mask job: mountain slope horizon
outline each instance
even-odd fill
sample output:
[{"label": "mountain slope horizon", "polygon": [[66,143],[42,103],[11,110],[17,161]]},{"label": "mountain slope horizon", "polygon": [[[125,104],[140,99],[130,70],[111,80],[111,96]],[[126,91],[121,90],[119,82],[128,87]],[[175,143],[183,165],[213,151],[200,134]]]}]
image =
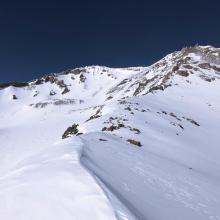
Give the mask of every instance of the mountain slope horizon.
[{"label": "mountain slope horizon", "polygon": [[219,146],[220,114],[220,49],[209,46],[196,45],[171,53],[152,65],[145,67],[111,68],[102,66],[89,66],[66,70],[60,73],[52,73],[28,82],[17,82],[0,84],[0,143],[0,208],[0,219],[18,220],[83,219],[120,219],[183,220],[187,219],[200,220],[220,220],[220,164],[219,160],[220,150]]},{"label": "mountain slope horizon", "polygon": [[[47,75],[54,74],[61,74],[75,69],[79,69],[89,67],[100,67],[104,68],[119,69],[127,69],[132,68],[132,66],[122,67],[111,67],[103,65],[98,65],[99,64],[95,65],[89,65],[71,68],[69,68],[63,71],[59,72],[53,72],[45,74],[44,73],[42,77]],[[12,81],[4,82],[0,83],[1,85],[2,83],[2,88],[4,84],[6,86],[13,85],[13,83],[16,87],[16,84],[23,83],[27,83],[33,81],[31,80],[17,80],[19,81],[15,80],[17,81]],[[188,46],[183,48],[182,50],[186,49],[187,48],[214,48],[212,49],[216,50],[220,49],[211,45],[208,45],[204,46],[196,44],[195,46]],[[136,66],[139,67],[144,67],[142,66]],[[150,65],[150,66],[154,64],[154,63]],[[178,52],[177,50],[176,52]]]}]

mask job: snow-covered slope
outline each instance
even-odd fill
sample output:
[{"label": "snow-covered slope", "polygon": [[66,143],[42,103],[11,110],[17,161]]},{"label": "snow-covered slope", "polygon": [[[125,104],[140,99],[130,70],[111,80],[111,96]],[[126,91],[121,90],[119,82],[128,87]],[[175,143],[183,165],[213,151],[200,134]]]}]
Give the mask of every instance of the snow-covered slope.
[{"label": "snow-covered slope", "polygon": [[51,74],[28,83],[0,84],[0,101],[0,219],[14,220],[89,219],[117,219],[184,220],[188,219],[199,220],[220,220],[220,135],[220,49],[209,46],[196,46],[172,53],[151,66],[132,68],[111,68],[95,66],[74,69],[57,74]]}]

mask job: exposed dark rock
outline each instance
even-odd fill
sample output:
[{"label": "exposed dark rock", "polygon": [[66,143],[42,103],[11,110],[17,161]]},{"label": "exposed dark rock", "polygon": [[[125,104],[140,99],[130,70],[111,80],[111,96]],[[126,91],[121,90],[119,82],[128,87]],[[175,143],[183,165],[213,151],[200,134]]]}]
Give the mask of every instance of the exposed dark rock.
[{"label": "exposed dark rock", "polygon": [[61,88],[66,88],[67,86],[64,82],[63,80],[59,80],[55,82],[57,83],[56,84]]},{"label": "exposed dark rock", "polygon": [[199,67],[203,69],[209,69],[207,70],[211,69],[211,65],[208,63],[202,63],[197,65],[199,66]]},{"label": "exposed dark rock", "polygon": [[35,97],[40,93],[37,91],[34,92],[36,93],[32,96]]},{"label": "exposed dark rock", "polygon": [[169,123],[173,125],[173,126],[177,126],[181,128],[183,131],[184,129],[184,127],[180,124],[172,122]]},{"label": "exposed dark rock", "polygon": [[84,83],[86,79],[86,77],[82,74],[80,74],[80,82]]},{"label": "exposed dark rock", "polygon": [[77,68],[71,71],[73,72],[70,73],[77,75],[79,75],[81,72],[85,72],[87,70],[85,69],[81,69]]},{"label": "exposed dark rock", "polygon": [[212,65],[209,63],[202,63],[198,65],[200,68],[205,69],[209,69],[207,70],[213,69],[215,71],[220,72],[220,67],[214,66],[216,65]]},{"label": "exposed dark rock", "polygon": [[124,79],[116,86],[118,87],[122,85],[127,83],[129,80],[128,79]]},{"label": "exposed dark rock", "polygon": [[63,95],[64,94],[68,93],[70,91],[67,86],[66,86],[62,92],[61,94]]},{"label": "exposed dark rock", "polygon": [[40,102],[38,103],[37,103],[33,106],[36,108],[44,108],[50,103],[46,102]]},{"label": "exposed dark rock", "polygon": [[99,141],[108,141],[106,139],[100,138]]},{"label": "exposed dark rock", "polygon": [[101,109],[98,109],[95,114],[91,116],[87,121],[86,119],[86,122],[97,118],[101,117]]},{"label": "exposed dark rock", "polygon": [[172,71],[174,72],[178,70],[179,70],[179,66],[177,65],[173,67]]},{"label": "exposed dark rock", "polygon": [[184,127],[180,124],[176,124],[183,130],[184,130]]},{"label": "exposed dark rock", "polygon": [[141,147],[142,145],[140,141],[132,140],[133,139],[128,139],[127,142],[129,142],[130,144],[137,145],[135,146]]},{"label": "exposed dark rock", "polygon": [[114,97],[111,96],[107,97],[107,100],[109,100],[113,98]]},{"label": "exposed dark rock", "polygon": [[119,128],[117,129],[121,128],[126,126],[125,125],[121,123],[119,123],[117,127]]},{"label": "exposed dark rock", "polygon": [[215,80],[217,78],[213,77],[204,75],[200,75],[200,78],[208,82],[211,82]]},{"label": "exposed dark rock", "polygon": [[[119,123],[119,119],[118,121],[118,125],[116,126],[117,125],[112,125],[109,127],[104,127],[103,126],[102,131],[111,131],[111,132],[115,130],[117,130],[126,126],[122,123]],[[112,120],[110,119],[111,124],[113,122],[111,121],[115,119],[113,117]]]},{"label": "exposed dark rock", "polygon": [[56,92],[52,91],[50,91],[49,95],[51,96],[56,95]]},{"label": "exposed dark rock", "polygon": [[16,95],[14,95],[12,96],[13,100],[17,100],[18,99]]},{"label": "exposed dark rock", "polygon": [[45,82],[55,83],[57,80],[57,79],[54,74],[49,74],[51,75],[48,75],[42,78],[46,79],[45,80]]},{"label": "exposed dark rock", "polygon": [[178,70],[177,73],[178,75],[186,77],[189,76],[189,72],[187,71],[182,70]]},{"label": "exposed dark rock", "polygon": [[150,88],[148,92],[150,93],[151,92],[158,90],[164,90],[164,86],[162,85],[156,85],[158,86],[154,86]]},{"label": "exposed dark rock", "polygon": [[120,100],[119,103],[120,104],[126,104],[128,102],[124,100]]},{"label": "exposed dark rock", "polygon": [[139,129],[135,128],[130,128],[130,130],[136,132],[136,134],[140,134],[141,132]]},{"label": "exposed dark rock", "polygon": [[126,110],[131,111],[131,108],[129,107],[127,107],[123,110]]},{"label": "exposed dark rock", "polygon": [[172,111],[169,115],[175,118],[180,121],[182,120],[176,116]]},{"label": "exposed dark rock", "polygon": [[77,135],[79,133],[78,126],[80,125],[76,124],[71,125],[73,126],[67,128],[67,129],[62,136],[62,140],[63,139],[70,137],[74,135]]},{"label": "exposed dark rock", "polygon": [[189,118],[183,117],[184,119],[197,126],[200,126],[200,124],[199,124],[194,120]]},{"label": "exposed dark rock", "polygon": [[109,126],[111,127],[104,127],[103,126],[102,131],[113,131],[118,129],[118,127],[113,125]]},{"label": "exposed dark rock", "polygon": [[188,64],[183,66],[187,69],[192,69],[194,68],[190,65]]},{"label": "exposed dark rock", "polygon": [[43,84],[44,80],[42,79],[37,79],[34,84],[37,85]]}]

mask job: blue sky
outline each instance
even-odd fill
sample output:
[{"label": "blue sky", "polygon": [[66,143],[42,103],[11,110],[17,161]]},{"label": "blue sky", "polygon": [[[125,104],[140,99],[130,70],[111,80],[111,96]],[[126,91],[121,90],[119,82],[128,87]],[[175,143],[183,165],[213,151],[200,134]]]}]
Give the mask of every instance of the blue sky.
[{"label": "blue sky", "polygon": [[220,48],[220,29],[219,27],[220,15],[219,11],[220,5],[217,1],[202,2],[204,1],[143,1],[137,0],[87,1],[52,1],[48,0],[42,1],[37,1],[7,1],[1,3],[0,14],[0,82],[17,81],[27,81],[41,76],[47,73],[56,72],[75,67],[90,65],[103,65],[113,67],[140,66],[146,66],[156,61],[171,52],[198,43],[202,45],[210,44]]}]

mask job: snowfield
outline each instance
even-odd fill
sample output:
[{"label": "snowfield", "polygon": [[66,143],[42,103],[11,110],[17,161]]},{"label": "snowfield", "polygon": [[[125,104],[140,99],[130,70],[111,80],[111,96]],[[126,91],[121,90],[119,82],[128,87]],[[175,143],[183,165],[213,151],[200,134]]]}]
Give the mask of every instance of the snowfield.
[{"label": "snowfield", "polygon": [[[220,107],[220,50],[210,46],[197,46],[172,53],[151,66],[130,68],[111,68],[95,66],[73,69],[57,74],[50,74],[26,84],[15,83],[12,85],[0,84],[0,219],[15,220],[76,220],[106,220],[110,219],[129,220],[187,220],[220,220]],[[69,135],[64,135],[67,130]]]}]

